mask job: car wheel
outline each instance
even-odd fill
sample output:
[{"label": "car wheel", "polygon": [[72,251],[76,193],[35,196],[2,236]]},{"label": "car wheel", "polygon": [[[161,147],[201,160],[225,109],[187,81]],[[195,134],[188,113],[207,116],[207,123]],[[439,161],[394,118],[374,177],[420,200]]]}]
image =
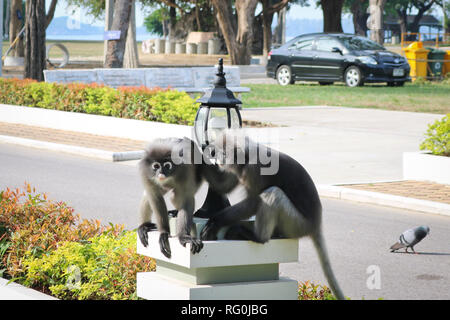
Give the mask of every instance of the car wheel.
[{"label": "car wheel", "polygon": [[286,65],[283,65],[279,67],[276,74],[276,78],[279,84],[283,86],[284,86],[295,83],[294,82],[294,81],[290,67]]},{"label": "car wheel", "polygon": [[363,84],[362,74],[359,68],[355,66],[350,66],[345,72],[344,79],[347,86],[352,87],[362,86]]},{"label": "car wheel", "polygon": [[319,80],[319,84],[323,86],[324,85],[331,85],[335,82],[320,81]]}]

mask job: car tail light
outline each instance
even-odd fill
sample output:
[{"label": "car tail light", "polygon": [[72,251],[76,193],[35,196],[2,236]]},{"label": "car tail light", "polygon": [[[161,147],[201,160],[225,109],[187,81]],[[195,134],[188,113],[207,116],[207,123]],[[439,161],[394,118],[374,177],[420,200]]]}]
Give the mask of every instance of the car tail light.
[{"label": "car tail light", "polygon": [[271,51],[273,50],[269,51],[268,55],[269,56],[267,57],[269,61],[273,52]]}]

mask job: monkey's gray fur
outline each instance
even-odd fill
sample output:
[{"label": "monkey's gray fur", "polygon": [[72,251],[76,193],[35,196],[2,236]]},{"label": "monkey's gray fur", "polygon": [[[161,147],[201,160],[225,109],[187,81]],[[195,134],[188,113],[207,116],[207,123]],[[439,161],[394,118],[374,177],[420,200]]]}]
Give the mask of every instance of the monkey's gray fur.
[{"label": "monkey's gray fur", "polygon": [[[247,219],[255,214],[255,224],[253,230],[247,230],[247,239],[261,243],[267,242],[271,237],[298,238],[310,236],[316,248],[324,273],[335,296],[339,299],[345,299],[332,270],[328,256],[321,228],[322,206],[315,185],[306,170],[295,160],[285,154],[256,143],[247,138],[235,140],[237,136],[227,133],[218,141],[223,142],[221,146],[216,145],[216,153],[219,164],[225,171],[234,173],[247,191],[247,197],[239,203],[224,209],[211,218],[202,230],[201,239],[206,240],[214,240],[218,231],[221,227],[239,224],[239,221]],[[251,157],[250,147],[279,158],[279,169],[274,175],[261,175],[261,169],[265,166]],[[245,162],[239,165],[238,158],[244,154]]]},{"label": "monkey's gray fur", "polygon": [[[195,204],[195,195],[203,179],[207,180],[215,191],[222,194],[230,192],[238,182],[234,175],[219,171],[217,166],[206,164],[202,161],[196,164],[202,157],[195,143],[189,139],[168,138],[155,140],[148,145],[144,158],[139,163],[139,169],[144,187],[144,194],[141,201],[140,210],[140,216],[141,224],[138,229],[138,235],[144,246],[148,246],[148,231],[158,229],[161,234],[159,241],[161,252],[170,259],[171,252],[168,240],[170,232],[169,227],[169,218],[164,196],[169,191],[173,191],[172,203],[178,211],[177,220],[177,235],[181,244],[191,243],[191,250],[194,254],[199,252],[204,245],[196,236],[193,231],[193,219]],[[181,156],[183,162],[176,164],[172,159],[173,155]],[[156,226],[151,221],[151,217],[154,212],[156,219]]]}]

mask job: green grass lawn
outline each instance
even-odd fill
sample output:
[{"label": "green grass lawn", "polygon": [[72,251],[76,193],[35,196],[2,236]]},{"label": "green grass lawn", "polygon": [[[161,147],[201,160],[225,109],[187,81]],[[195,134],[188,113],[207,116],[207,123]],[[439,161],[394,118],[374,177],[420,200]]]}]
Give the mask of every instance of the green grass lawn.
[{"label": "green grass lawn", "polygon": [[307,84],[297,84],[284,87],[274,84],[240,84],[243,86],[251,88],[251,92],[242,95],[242,99],[244,107],[265,107],[288,106],[312,106],[317,105],[338,106],[405,111],[445,114],[450,112],[450,81],[449,80],[439,83],[435,82],[431,83],[418,84],[408,83],[403,87],[388,87],[384,85],[366,85],[362,87],[350,88],[342,84],[326,86],[321,86],[315,83]]},{"label": "green grass lawn", "polygon": [[[103,41],[65,41],[47,40],[46,43],[49,44],[56,43],[60,43],[64,45],[69,51],[71,57],[94,57],[103,55]],[[50,58],[58,58],[62,57],[62,51],[58,48],[52,48],[50,52]],[[2,54],[4,54],[9,46],[9,42],[4,40],[2,48]]]}]

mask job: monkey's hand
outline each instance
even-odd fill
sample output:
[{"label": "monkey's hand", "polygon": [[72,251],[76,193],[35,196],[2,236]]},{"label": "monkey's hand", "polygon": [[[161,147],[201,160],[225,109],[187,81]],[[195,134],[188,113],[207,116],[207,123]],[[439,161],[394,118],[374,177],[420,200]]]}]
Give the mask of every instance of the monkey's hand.
[{"label": "monkey's hand", "polygon": [[169,233],[165,232],[160,234],[159,242],[161,251],[167,258],[171,258],[171,252],[169,243],[168,239],[169,237]]},{"label": "monkey's hand", "polygon": [[155,224],[150,222],[144,222],[139,226],[137,230],[141,242],[146,248],[148,245],[148,232],[154,230],[158,229],[157,228]]},{"label": "monkey's hand", "polygon": [[200,238],[203,240],[207,241],[208,240],[217,240],[217,237],[218,229],[216,225],[213,220],[214,219],[209,219],[205,226],[204,227],[201,232]]},{"label": "monkey's hand", "polygon": [[189,243],[191,244],[191,250],[192,254],[198,253],[203,248],[203,244],[201,240],[199,239],[194,238],[189,235],[180,235],[179,238],[180,244],[183,245],[184,248],[188,242]]}]

